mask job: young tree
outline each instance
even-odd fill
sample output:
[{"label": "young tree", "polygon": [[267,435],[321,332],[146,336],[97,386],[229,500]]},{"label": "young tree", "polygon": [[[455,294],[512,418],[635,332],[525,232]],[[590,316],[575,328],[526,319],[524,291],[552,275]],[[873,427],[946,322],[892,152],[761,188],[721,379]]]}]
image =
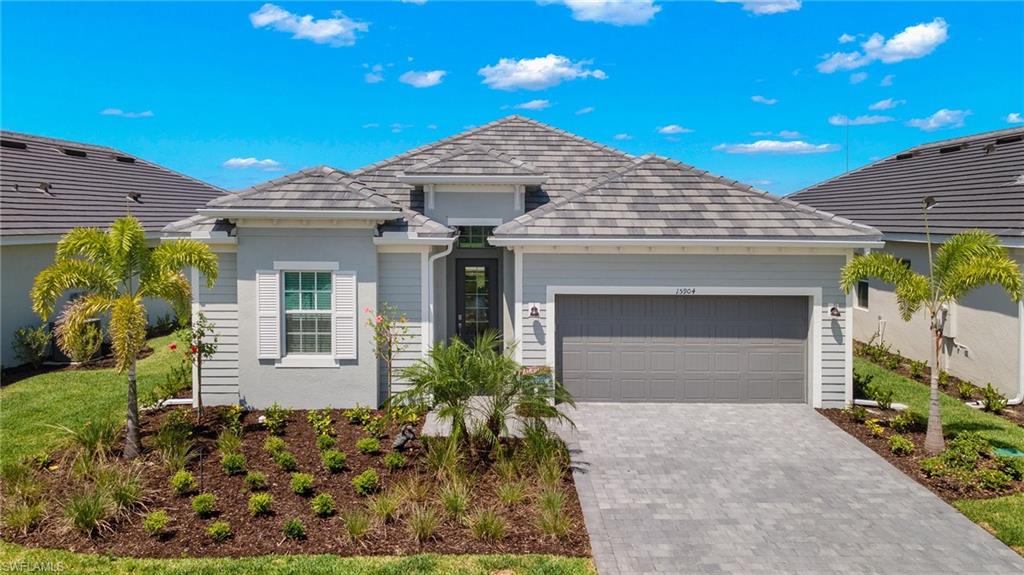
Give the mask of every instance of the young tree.
[{"label": "young tree", "polygon": [[399,314],[398,307],[383,301],[377,313],[368,307],[363,310],[368,314],[367,325],[372,329],[375,355],[385,364],[386,378],[386,401],[391,397],[393,385],[394,362],[407,345],[408,329],[407,317],[403,314]]},{"label": "young tree", "polygon": [[945,311],[951,303],[956,303],[972,290],[990,284],[1000,285],[1015,302],[1022,298],[1022,276],[1018,264],[1011,258],[996,236],[984,231],[974,230],[954,235],[937,249],[933,259],[930,235],[928,236],[929,272],[927,276],[916,273],[889,252],[873,252],[855,258],[842,269],[841,286],[847,293],[861,280],[871,277],[893,285],[902,318],[908,322],[922,307],[927,313],[931,338],[931,356],[930,403],[925,448],[928,453],[934,454],[943,450],[945,444],[941,425],[938,388],[939,358],[944,337]]},{"label": "young tree", "polygon": [[196,366],[196,396],[199,420],[202,420],[203,414],[202,387],[202,371],[203,361],[211,358],[216,354],[219,339],[215,331],[215,327],[201,311],[194,316],[191,323],[180,331],[180,337],[189,341],[189,347],[186,351],[186,356],[190,362]]},{"label": "young tree", "polygon": [[189,239],[166,240],[152,250],[147,246],[143,227],[137,218],[127,216],[115,220],[108,231],[91,228],[74,228],[58,241],[54,263],[36,276],[31,295],[34,311],[45,320],[50,316],[58,298],[67,290],[78,290],[86,293],[68,304],[62,320],[68,329],[80,329],[90,318],[108,315],[107,327],[117,368],[121,372],[127,371],[128,385],[127,430],[124,454],[128,459],[139,455],[138,404],[136,382],[136,359],[145,344],[147,320],[144,298],[159,298],[172,303],[180,319],[189,317],[191,294],[190,286],[182,270],[192,267],[202,273],[211,288],[217,277],[217,258],[205,244]]}]

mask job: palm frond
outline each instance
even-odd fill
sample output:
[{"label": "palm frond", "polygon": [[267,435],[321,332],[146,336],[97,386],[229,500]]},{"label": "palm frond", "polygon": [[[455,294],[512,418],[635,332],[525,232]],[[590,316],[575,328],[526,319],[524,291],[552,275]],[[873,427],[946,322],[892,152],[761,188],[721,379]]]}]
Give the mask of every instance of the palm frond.
[{"label": "palm frond", "polygon": [[62,237],[57,243],[55,259],[59,260],[77,257],[82,257],[94,263],[105,264],[109,262],[109,246],[107,234],[98,228],[74,228]]},{"label": "palm frond", "polygon": [[215,283],[218,273],[218,263],[217,256],[211,251],[207,245],[192,239],[177,239],[163,242],[154,249],[151,255],[150,262],[152,268],[167,271],[179,271],[189,268],[195,269],[205,277],[207,286],[212,288]]},{"label": "palm frond", "polygon": [[946,300],[957,301],[969,292],[980,287],[991,284],[1001,286],[1009,295],[1013,301],[1020,301],[1024,295],[1024,282],[1019,265],[1005,254],[995,255],[984,253],[961,258],[954,262],[946,273],[940,286],[942,294]]},{"label": "palm frond", "polygon": [[173,271],[166,271],[161,275],[150,275],[141,279],[139,294],[145,297],[152,297],[165,300],[172,304],[179,318],[186,318],[190,316],[191,296],[191,287],[187,278],[181,272]]},{"label": "palm frond", "polygon": [[991,233],[980,230],[969,230],[952,236],[936,249],[933,268],[933,275],[936,285],[942,285],[945,278],[959,262],[976,256],[1007,257],[1007,249],[1000,244],[999,239]]},{"label": "palm frond", "polygon": [[147,323],[146,312],[140,296],[127,294],[119,297],[111,302],[110,315],[108,330],[110,337],[116,366],[121,373],[128,368],[141,350],[145,342]]},{"label": "palm frond", "polygon": [[68,303],[64,308],[55,326],[55,331],[58,347],[67,354],[70,343],[69,339],[73,334],[81,332],[89,320],[96,318],[110,310],[113,301],[110,297],[96,293],[90,293],[82,296]]},{"label": "palm frond", "polygon": [[118,270],[119,275],[126,278],[132,277],[144,269],[146,260],[150,257],[146,244],[145,233],[140,221],[131,215],[117,219],[113,222],[108,233],[108,246],[111,262]]},{"label": "palm frond", "polygon": [[901,314],[906,321],[932,297],[928,278],[912,271],[899,259],[887,252],[872,252],[852,259],[843,269],[841,273],[840,287],[847,293],[860,281],[869,278],[875,278],[894,286]]},{"label": "palm frond", "polygon": [[68,290],[75,289],[97,293],[110,297],[116,295],[118,280],[109,267],[93,262],[73,258],[60,260],[44,269],[36,276],[30,295],[34,311],[45,320],[51,315],[58,299]]}]

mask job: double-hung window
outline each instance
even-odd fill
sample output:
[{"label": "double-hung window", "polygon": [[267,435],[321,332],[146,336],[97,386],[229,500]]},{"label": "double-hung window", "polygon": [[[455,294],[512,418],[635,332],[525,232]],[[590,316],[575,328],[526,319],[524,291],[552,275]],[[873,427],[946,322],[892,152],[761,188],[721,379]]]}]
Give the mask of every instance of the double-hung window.
[{"label": "double-hung window", "polygon": [[313,271],[291,272],[283,271],[284,304],[285,353],[299,355],[327,355],[332,353],[332,273]]}]

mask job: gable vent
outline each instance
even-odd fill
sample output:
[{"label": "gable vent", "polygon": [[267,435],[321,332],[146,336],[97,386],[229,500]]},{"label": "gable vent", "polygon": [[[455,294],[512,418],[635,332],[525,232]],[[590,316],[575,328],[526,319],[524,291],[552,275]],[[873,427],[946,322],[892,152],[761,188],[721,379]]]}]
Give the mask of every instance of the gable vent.
[{"label": "gable vent", "polygon": [[136,160],[132,157],[117,155],[114,156],[115,161],[123,163],[134,164]]},{"label": "gable vent", "polygon": [[998,145],[1006,144],[1020,141],[1024,139],[1024,135],[1016,135],[1014,136],[1009,136],[997,139],[995,143]]},{"label": "gable vent", "polygon": [[27,144],[23,142],[9,140],[3,139],[5,140],[0,140],[0,146],[5,148],[18,149],[22,150],[27,149]]},{"label": "gable vent", "polygon": [[55,197],[53,193],[51,193],[52,185],[47,182],[41,182],[36,186],[36,190],[44,195],[44,196],[52,198]]},{"label": "gable vent", "polygon": [[85,151],[71,148],[61,148],[61,151],[66,155],[74,157],[79,157],[83,158],[87,157],[87,153]]},{"label": "gable vent", "polygon": [[939,153],[944,154],[953,152],[961,150],[966,148],[968,144],[958,144],[958,145],[943,147],[945,148],[940,148]]},{"label": "gable vent", "polygon": [[142,194],[138,192],[130,192],[124,197],[129,201],[138,204],[142,204]]},{"label": "gable vent", "polygon": [[903,160],[908,159],[914,157],[915,153],[901,153],[896,156],[897,161],[898,160]]}]

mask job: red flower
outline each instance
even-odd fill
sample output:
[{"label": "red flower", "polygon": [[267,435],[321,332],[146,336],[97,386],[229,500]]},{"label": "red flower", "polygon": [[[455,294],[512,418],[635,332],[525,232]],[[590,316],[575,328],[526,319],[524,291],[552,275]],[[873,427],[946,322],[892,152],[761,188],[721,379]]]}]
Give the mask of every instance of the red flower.
[{"label": "red flower", "polygon": [[198,348],[196,345],[192,345],[191,348],[191,353],[195,354],[198,350]]},{"label": "red flower", "polygon": [[172,351],[173,351],[177,349],[177,343],[173,342],[169,344],[168,345],[168,349]]}]

